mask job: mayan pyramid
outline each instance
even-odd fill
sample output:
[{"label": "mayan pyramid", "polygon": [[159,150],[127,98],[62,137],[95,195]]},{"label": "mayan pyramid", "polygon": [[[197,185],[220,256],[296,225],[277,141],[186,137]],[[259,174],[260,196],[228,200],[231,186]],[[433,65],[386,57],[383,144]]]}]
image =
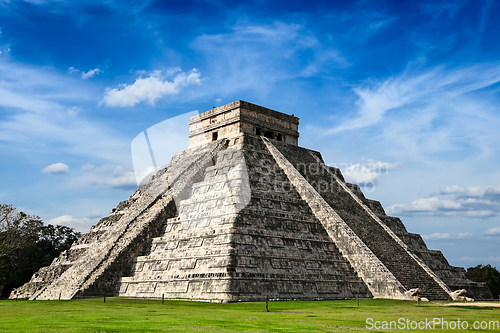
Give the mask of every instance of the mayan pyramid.
[{"label": "mayan pyramid", "polygon": [[157,297],[180,299],[223,301],[263,300],[266,296],[273,299],[337,299],[363,297],[406,299],[410,289],[419,288],[423,296],[432,299],[449,299],[453,291],[464,288],[472,298],[492,298],[486,284],[472,282],[463,268],[451,267],[440,251],[428,250],[420,235],[408,232],[399,218],[387,216],[379,202],[366,199],[358,186],[345,182],[339,169],[326,166],[319,152],[297,146],[299,118],[242,101],[236,101],[192,117],[189,123],[189,149],[175,154],[166,168],[161,169],[125,201],[121,203],[50,265],[35,273],[30,282],[12,292],[11,296],[40,300],[104,296]]}]

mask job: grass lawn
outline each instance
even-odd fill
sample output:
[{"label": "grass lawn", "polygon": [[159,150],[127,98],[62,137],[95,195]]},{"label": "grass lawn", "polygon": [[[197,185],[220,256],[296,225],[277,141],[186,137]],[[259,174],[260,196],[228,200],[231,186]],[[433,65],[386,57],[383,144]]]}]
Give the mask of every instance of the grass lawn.
[{"label": "grass lawn", "polygon": [[[386,329],[370,330],[366,328],[368,317],[376,321],[398,321],[401,317],[406,324],[408,319],[415,322],[442,318],[448,322],[467,321],[470,331],[487,332],[500,331],[491,329],[475,330],[471,327],[475,321],[500,321],[500,308],[467,306],[463,307],[444,306],[445,302],[416,304],[416,302],[376,299],[360,299],[360,306],[356,306],[356,300],[318,301],[286,301],[269,303],[269,313],[265,312],[265,302],[223,304],[182,301],[167,301],[162,305],[161,300],[131,299],[115,297],[107,298],[104,304],[102,298],[65,301],[48,301],[4,300],[0,301],[0,332],[142,332],[146,331],[171,332],[233,332],[237,331],[256,332],[316,332],[391,331]],[[441,325],[436,325],[436,329],[427,331],[451,331],[455,332],[460,329],[441,330]],[[392,331],[408,331],[405,329],[397,329]],[[420,328],[412,331],[426,331]]]}]

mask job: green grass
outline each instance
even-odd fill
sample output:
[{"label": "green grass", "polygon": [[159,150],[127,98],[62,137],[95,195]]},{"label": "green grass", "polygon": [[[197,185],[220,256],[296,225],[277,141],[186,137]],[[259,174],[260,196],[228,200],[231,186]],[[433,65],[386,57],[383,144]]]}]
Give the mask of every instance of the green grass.
[{"label": "green grass", "polygon": [[[46,301],[6,300],[0,301],[0,332],[175,332],[233,332],[237,331],[256,332],[367,332],[366,319],[398,321],[399,317],[417,321],[435,318],[443,318],[448,321],[467,320],[471,327],[474,321],[500,321],[500,308],[452,307],[442,305],[446,303],[419,303],[406,301],[361,299],[359,308],[354,300],[322,301],[301,301],[269,302],[270,313],[265,313],[265,302],[223,304],[182,301],[166,301],[163,306],[160,300],[115,298],[107,298],[104,304],[103,298],[65,301]],[[375,330],[379,332],[389,330]],[[421,332],[426,330],[413,330]]]}]

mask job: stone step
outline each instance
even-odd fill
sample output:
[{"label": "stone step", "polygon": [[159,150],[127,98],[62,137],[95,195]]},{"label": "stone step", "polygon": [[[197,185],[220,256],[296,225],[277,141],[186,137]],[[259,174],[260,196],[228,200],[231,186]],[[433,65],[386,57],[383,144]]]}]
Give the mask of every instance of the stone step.
[{"label": "stone step", "polygon": [[[373,216],[367,213],[368,207],[362,207],[361,200],[356,201],[352,194],[350,194],[343,184],[333,176],[329,177],[325,177],[323,172],[310,173],[306,168],[303,172],[310,183],[331,182],[329,188],[334,190],[322,191],[318,192],[322,197],[340,216],[375,255],[403,285],[407,289],[418,287],[424,290],[431,288],[435,288],[436,292],[431,295],[443,299],[448,299],[448,294],[422,267],[398,242],[394,240],[394,236],[389,235],[387,231],[380,222],[374,220]],[[321,168],[325,166],[309,154],[301,154],[301,163],[318,165]],[[296,147],[280,147],[285,155],[293,156],[290,150],[294,150]]]}]

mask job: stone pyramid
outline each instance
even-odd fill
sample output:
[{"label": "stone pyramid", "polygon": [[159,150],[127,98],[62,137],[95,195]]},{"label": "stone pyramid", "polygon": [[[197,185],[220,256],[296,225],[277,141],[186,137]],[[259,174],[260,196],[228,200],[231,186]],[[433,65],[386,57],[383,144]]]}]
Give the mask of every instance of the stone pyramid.
[{"label": "stone pyramid", "polygon": [[242,101],[236,101],[191,118],[189,136],[190,148],[174,155],[168,166],[158,172],[126,201],[122,202],[68,250],[64,252],[47,267],[34,274],[30,282],[12,292],[11,296],[40,300],[53,299],[67,299],[108,295],[220,301],[262,300],[266,297],[277,299],[337,299],[359,297],[408,299],[409,289],[419,288],[422,296],[431,299],[449,299],[457,289],[466,289],[469,296],[476,298],[492,298],[486,284],[472,282],[463,268],[451,267],[440,251],[428,250],[420,235],[407,232],[399,218],[387,216],[379,202],[366,199],[358,186],[345,182],[339,169],[325,165],[320,153],[298,146],[298,118]]}]

